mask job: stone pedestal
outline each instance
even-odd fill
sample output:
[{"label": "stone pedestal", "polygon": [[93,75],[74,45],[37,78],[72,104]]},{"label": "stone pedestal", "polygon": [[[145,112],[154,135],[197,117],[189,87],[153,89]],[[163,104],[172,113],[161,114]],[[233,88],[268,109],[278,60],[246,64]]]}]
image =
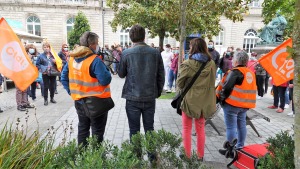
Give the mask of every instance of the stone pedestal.
[{"label": "stone pedestal", "polygon": [[257,53],[258,55],[257,54],[257,59],[259,59],[261,54],[266,54],[270,52],[272,50],[276,48],[279,44],[268,44],[264,45],[256,45],[256,47],[252,48],[251,51]]}]

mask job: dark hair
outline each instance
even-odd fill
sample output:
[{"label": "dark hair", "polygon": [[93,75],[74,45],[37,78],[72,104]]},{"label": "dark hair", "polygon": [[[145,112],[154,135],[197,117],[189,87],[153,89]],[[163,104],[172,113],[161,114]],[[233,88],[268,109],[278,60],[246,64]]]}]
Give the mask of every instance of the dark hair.
[{"label": "dark hair", "polygon": [[171,48],[171,45],[169,44],[164,45],[168,48]]},{"label": "dark hair", "polygon": [[210,43],[211,41],[214,45],[214,41],[213,40],[209,40]]},{"label": "dark hair", "polygon": [[135,25],[130,29],[129,34],[130,38],[133,43],[139,42],[143,42],[145,38],[145,30],[142,26],[138,25]]},{"label": "dark hair", "polygon": [[38,55],[38,52],[35,45],[31,44],[27,44],[25,47],[26,52],[28,53],[30,48],[31,48],[35,49],[35,53],[32,55]]},{"label": "dark hair", "polygon": [[89,47],[91,45],[95,44],[99,37],[96,33],[88,31],[87,31],[83,33],[80,38],[80,45],[82,46]]},{"label": "dark hair", "polygon": [[204,39],[200,38],[195,38],[190,41],[190,46],[189,57],[190,59],[192,55],[197,53],[201,53],[207,55],[205,56],[209,57],[209,60],[213,59],[212,58],[209,52],[208,51],[207,45]]}]

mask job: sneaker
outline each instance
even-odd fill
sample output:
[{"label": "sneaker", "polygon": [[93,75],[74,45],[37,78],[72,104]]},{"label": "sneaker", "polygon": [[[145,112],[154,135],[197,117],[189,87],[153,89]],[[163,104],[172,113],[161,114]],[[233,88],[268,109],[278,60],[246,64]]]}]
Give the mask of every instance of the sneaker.
[{"label": "sneaker", "polygon": [[288,113],[287,116],[293,116],[294,114],[293,110],[292,112]]},{"label": "sneaker", "polygon": [[273,105],[272,106],[268,106],[269,109],[277,109],[278,107]]},{"label": "sneaker", "polygon": [[58,94],[57,90],[55,90],[55,94]]},{"label": "sneaker", "polygon": [[167,92],[165,93],[169,93],[173,92],[169,89],[165,91]]},{"label": "sneaker", "polygon": [[289,104],[285,104],[284,108],[287,109],[289,108]]},{"label": "sneaker", "polygon": [[257,96],[256,100],[260,100],[261,98],[261,96]]},{"label": "sneaker", "polygon": [[280,108],[279,108],[275,111],[278,113],[282,113],[284,110]]},{"label": "sneaker", "polygon": [[26,111],[26,108],[21,105],[20,105],[16,108],[20,111]]}]

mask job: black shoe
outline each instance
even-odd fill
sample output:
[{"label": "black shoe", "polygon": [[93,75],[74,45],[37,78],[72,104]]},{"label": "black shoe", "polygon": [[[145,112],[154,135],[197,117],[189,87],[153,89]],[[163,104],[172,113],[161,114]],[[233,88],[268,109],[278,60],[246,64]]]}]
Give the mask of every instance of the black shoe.
[{"label": "black shoe", "polygon": [[27,104],[22,107],[29,108],[35,108],[35,106],[31,104]]},{"label": "black shoe", "polygon": [[21,106],[19,106],[16,108],[20,111],[26,111],[26,108],[25,107],[20,105]]},{"label": "black shoe", "polygon": [[55,94],[58,94],[57,90],[55,90]]},{"label": "black shoe", "polygon": [[0,107],[0,113],[4,112],[3,111]]},{"label": "black shoe", "polygon": [[51,99],[50,102],[53,103],[58,103],[53,99]]},{"label": "black shoe", "polygon": [[233,152],[229,152],[228,150],[223,149],[219,149],[219,153],[223,155],[227,158],[233,158],[234,157],[234,153]]},{"label": "black shoe", "polygon": [[48,104],[48,100],[45,100],[44,103],[45,106],[49,105]]},{"label": "black shoe", "polygon": [[227,151],[228,150],[223,149],[219,149],[219,153],[222,155],[225,155]]}]

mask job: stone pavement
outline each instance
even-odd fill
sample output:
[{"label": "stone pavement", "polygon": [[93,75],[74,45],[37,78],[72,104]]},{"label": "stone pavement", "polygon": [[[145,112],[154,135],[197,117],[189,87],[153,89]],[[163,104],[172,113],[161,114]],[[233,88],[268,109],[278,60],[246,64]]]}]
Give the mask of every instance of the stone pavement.
[{"label": "stone pavement", "polygon": [[[14,122],[13,127],[16,127],[15,123],[17,118],[20,118],[21,122],[24,126],[28,126],[28,131],[31,132],[39,128],[40,133],[47,133],[47,129],[53,127],[55,131],[57,140],[57,145],[66,136],[70,136],[70,138],[76,138],[77,134],[77,123],[78,125],[77,115],[70,96],[65,91],[62,86],[58,86],[58,90],[59,94],[55,95],[55,100],[59,103],[55,104],[49,103],[48,107],[43,105],[43,99],[40,95],[40,90],[37,91],[37,101],[33,102],[36,106],[36,111],[33,109],[29,109],[28,114],[18,111],[16,107],[15,94],[15,89],[11,89],[7,92],[0,94],[0,105],[4,112],[0,114],[0,126],[3,127],[6,121],[9,123]],[[291,107],[283,112],[285,113],[277,113],[273,110],[268,109],[267,106],[272,105],[273,101],[273,97],[268,94],[263,98],[257,101],[257,106],[254,110],[270,118],[270,123],[263,119],[257,119],[251,120],[262,137],[257,136],[250,126],[247,126],[248,132],[246,140],[246,144],[264,143],[268,137],[273,136],[283,130],[291,130],[294,122],[293,118],[286,116],[291,111]],[[112,97],[115,103],[115,107],[109,112],[105,135],[105,139],[110,141],[114,144],[120,146],[123,141],[129,139],[129,130],[125,107],[125,99],[121,99],[122,88],[125,80],[113,75],[111,87],[112,93]],[[206,125],[206,140],[204,162],[215,168],[225,168],[225,164],[228,163],[228,159],[218,153],[218,149],[222,148],[223,143],[225,139],[225,127],[222,108],[221,110],[212,120],[222,135],[220,137],[210,125]],[[155,130],[163,129],[176,134],[181,134],[181,116],[177,115],[175,110],[170,105],[171,100],[158,99],[156,103],[155,126]],[[196,150],[196,137],[193,135],[193,150]],[[26,125],[26,116],[28,120]],[[141,131],[143,134],[143,129]]]}]

